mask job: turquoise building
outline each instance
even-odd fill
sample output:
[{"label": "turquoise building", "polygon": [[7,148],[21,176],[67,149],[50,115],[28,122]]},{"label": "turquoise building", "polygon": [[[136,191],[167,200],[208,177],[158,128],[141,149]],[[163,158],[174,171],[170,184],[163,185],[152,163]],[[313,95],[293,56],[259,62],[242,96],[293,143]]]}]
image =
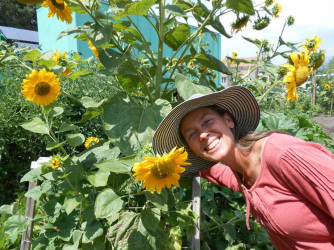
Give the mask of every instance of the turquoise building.
[{"label": "turquoise building", "polygon": [[[72,35],[56,40],[58,36],[61,32],[77,26],[81,26],[88,21],[92,21],[91,17],[87,14],[78,14],[73,12],[72,16],[73,20],[71,24],[68,24],[57,19],[56,17],[48,18],[48,8],[41,7],[37,9],[38,33],[39,43],[42,50],[44,52],[51,50],[55,51],[58,50],[63,53],[65,51],[81,52],[83,58],[87,58],[93,55],[86,41],[81,41],[74,38],[74,35]],[[141,30],[146,40],[151,43],[151,47],[156,52],[158,48],[158,37],[153,27],[146,19],[141,16],[130,16],[134,22]],[[221,37],[219,33],[215,33],[217,40],[215,41],[210,35],[206,33],[203,38],[204,41],[208,42],[208,46],[206,48],[207,52],[219,59],[221,59]],[[165,45],[164,50],[164,57],[168,57],[171,58],[174,53],[172,49]],[[109,6],[108,4],[102,1],[102,10],[107,11]],[[220,73],[215,82],[219,85]],[[191,32],[195,31],[197,27],[192,27]]]}]

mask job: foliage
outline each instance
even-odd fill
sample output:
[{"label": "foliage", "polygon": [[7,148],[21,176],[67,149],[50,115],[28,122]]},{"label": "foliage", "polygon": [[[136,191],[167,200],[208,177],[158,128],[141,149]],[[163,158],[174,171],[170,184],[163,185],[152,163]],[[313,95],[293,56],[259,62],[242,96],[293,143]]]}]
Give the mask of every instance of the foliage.
[{"label": "foliage", "polygon": [[[110,12],[101,13],[97,1],[67,1],[74,12],[91,15],[91,21],[62,32],[58,38],[74,34],[77,39],[92,43],[99,60],[91,58],[84,60],[76,52],[69,57],[62,55],[57,59],[53,51],[42,53],[38,50],[13,49],[2,43],[0,63],[5,72],[1,87],[7,91],[5,97],[18,112],[24,107],[23,117],[14,116],[17,134],[12,141],[16,144],[30,132],[43,141],[37,144],[47,154],[58,160],[57,164],[47,163],[26,173],[21,179],[21,183],[38,181],[38,186],[26,192],[17,202],[24,208],[25,197],[37,200],[32,239],[33,249],[129,249],[162,250],[190,248],[190,239],[194,232],[198,215],[191,210],[191,180],[188,176],[181,179],[180,186],[162,190],[161,194],[143,191],[141,183],[134,179],[131,170],[135,162],[143,161],[145,155],[153,156],[151,141],[155,130],[165,115],[182,100],[196,93],[208,93],[224,88],[213,81],[218,72],[231,75],[230,69],[224,63],[207,51],[201,37],[204,33],[213,34],[208,27],[231,39],[220,20],[224,13],[233,12],[236,18],[234,30],[239,32],[255,14],[267,13],[272,16],[271,11],[264,7],[254,8],[251,0],[212,1],[212,6],[208,7],[200,2],[180,1],[167,4],[163,1],[110,1]],[[334,148],[331,139],[307,117],[289,112],[269,113],[280,105],[291,107],[291,103],[282,98],[284,75],[269,61],[278,55],[288,58],[288,54],[297,50],[296,45],[283,40],[284,26],[276,48],[272,50],[267,41],[249,38],[244,38],[259,48],[259,57],[254,62],[235,58],[227,58],[238,66],[232,68],[232,84],[246,86],[254,92],[263,112],[260,129],[282,129],[307,140],[320,142],[330,148]],[[273,249],[264,230],[256,222],[251,221],[252,231],[245,230],[244,215],[245,209],[241,195],[203,180],[203,197],[204,209],[201,215],[202,249]],[[57,101],[47,106],[35,107],[25,101],[18,95],[21,81],[33,70],[42,68],[55,73],[60,79],[62,93]],[[14,209],[16,204],[1,206],[0,236],[0,248],[5,249],[17,248],[20,236],[13,237],[26,229],[27,223],[23,219],[23,209]],[[140,15],[152,25],[159,39],[158,50],[154,51],[140,30],[132,20],[132,15]],[[238,69],[239,63],[254,64],[253,71],[259,70],[258,77],[243,76]],[[188,15],[194,18],[200,23],[198,29],[192,32],[187,22]],[[1,139],[5,143],[1,150],[4,157],[11,158],[6,143],[11,143],[5,134]],[[87,137],[98,137],[100,142],[86,149],[84,144]],[[165,58],[163,51],[165,45],[174,51],[172,58]],[[26,144],[20,148],[20,155],[26,155],[27,150]],[[278,52],[279,47],[288,47],[286,52]],[[11,125],[4,114],[5,126]],[[159,14],[153,11],[157,6]],[[12,86],[12,78],[17,80]],[[21,100],[17,104],[11,100]],[[240,12],[245,17],[240,19]]]},{"label": "foliage", "polygon": [[37,30],[37,19],[36,12],[37,6],[33,5],[27,5],[20,3],[16,1],[8,0],[1,0],[0,3],[0,25],[2,26],[6,26],[30,30]]}]

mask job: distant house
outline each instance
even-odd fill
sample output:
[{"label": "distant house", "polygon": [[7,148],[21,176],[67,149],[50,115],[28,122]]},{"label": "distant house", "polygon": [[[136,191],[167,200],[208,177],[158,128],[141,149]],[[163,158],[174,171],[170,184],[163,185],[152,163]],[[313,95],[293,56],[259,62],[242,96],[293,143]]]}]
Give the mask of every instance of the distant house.
[{"label": "distant house", "polygon": [[6,41],[10,43],[17,43],[19,47],[25,46],[29,46],[32,48],[38,48],[39,44],[38,37],[38,32],[34,31],[4,26],[0,26],[0,41]]}]

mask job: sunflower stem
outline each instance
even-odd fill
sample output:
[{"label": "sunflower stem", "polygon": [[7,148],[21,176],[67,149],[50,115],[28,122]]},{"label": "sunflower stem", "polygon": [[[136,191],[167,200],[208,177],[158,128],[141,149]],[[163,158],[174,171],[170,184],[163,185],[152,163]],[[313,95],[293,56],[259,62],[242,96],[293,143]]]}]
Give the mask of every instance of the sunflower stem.
[{"label": "sunflower stem", "polygon": [[276,76],[274,84],[261,96],[258,102],[259,105],[263,100],[270,92],[270,91],[280,83],[280,81],[277,81],[277,77]]},{"label": "sunflower stem", "polygon": [[85,7],[87,6],[84,6],[82,2],[80,0],[76,0],[77,3],[88,13],[95,22],[96,24],[100,25],[99,21],[98,21],[94,15],[92,15],[92,13]]}]

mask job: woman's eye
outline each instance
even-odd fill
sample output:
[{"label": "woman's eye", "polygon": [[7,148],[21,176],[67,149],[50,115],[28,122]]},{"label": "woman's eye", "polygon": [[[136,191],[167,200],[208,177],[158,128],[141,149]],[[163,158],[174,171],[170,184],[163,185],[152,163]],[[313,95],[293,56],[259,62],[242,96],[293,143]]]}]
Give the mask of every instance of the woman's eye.
[{"label": "woman's eye", "polygon": [[207,119],[209,120],[205,120],[203,124],[204,126],[208,124],[213,120],[211,119]]},{"label": "woman's eye", "polygon": [[189,140],[195,136],[196,134],[196,132],[194,131],[190,133],[188,137],[189,139]]}]

